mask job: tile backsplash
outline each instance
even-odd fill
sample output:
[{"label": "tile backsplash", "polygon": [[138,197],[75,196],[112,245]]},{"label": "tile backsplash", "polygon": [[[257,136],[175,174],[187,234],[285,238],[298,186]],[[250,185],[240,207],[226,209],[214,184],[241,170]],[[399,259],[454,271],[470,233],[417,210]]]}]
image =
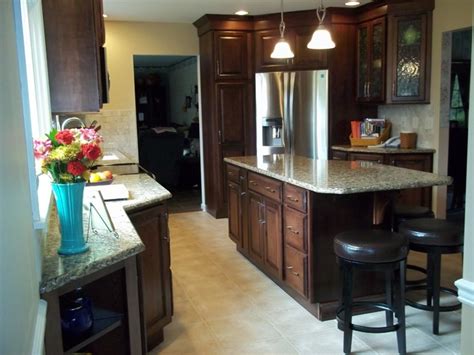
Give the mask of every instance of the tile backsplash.
[{"label": "tile backsplash", "polygon": [[107,150],[111,150],[118,149],[134,162],[138,162],[138,153],[137,132],[135,114],[135,110],[102,110],[98,113],[92,113],[84,115],[88,126],[95,119],[102,127],[100,132],[104,138],[104,142],[103,147]]},{"label": "tile backsplash", "polygon": [[378,106],[378,117],[388,119],[392,124],[392,136],[398,136],[401,131],[409,131],[417,133],[417,147],[424,148],[433,148],[434,137],[433,108],[431,104],[415,105],[412,104],[408,105],[394,105]]}]

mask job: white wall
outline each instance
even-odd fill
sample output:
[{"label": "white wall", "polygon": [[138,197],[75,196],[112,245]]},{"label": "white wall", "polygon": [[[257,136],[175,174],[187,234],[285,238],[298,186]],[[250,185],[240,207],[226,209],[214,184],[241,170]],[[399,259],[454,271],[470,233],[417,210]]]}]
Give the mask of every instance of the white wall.
[{"label": "white wall", "polygon": [[193,119],[199,115],[193,101],[191,108],[188,108],[185,112],[183,109],[185,98],[185,96],[191,96],[194,100],[194,88],[197,84],[197,63],[196,56],[172,67],[168,72],[169,88],[170,112],[170,120],[173,122],[189,126]]},{"label": "white wall", "polygon": [[11,355],[30,354],[39,298],[38,286],[39,282],[35,265],[37,256],[34,251],[34,243],[37,236],[33,229],[33,225],[28,178],[25,144],[25,131],[23,123],[19,76],[16,51],[12,4],[14,0],[1,0],[0,5],[0,51],[1,55],[0,72],[0,218],[0,354]]}]

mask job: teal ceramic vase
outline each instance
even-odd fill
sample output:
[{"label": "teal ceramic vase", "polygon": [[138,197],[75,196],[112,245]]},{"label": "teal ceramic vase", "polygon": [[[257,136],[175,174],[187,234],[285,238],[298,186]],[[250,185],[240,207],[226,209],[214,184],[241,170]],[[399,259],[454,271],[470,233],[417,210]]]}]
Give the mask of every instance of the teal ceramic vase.
[{"label": "teal ceramic vase", "polygon": [[85,242],[83,224],[83,197],[85,182],[78,183],[68,183],[62,184],[56,183],[52,183],[52,187],[56,202],[60,225],[61,242],[58,251],[59,254],[68,255],[83,253],[89,249]]}]

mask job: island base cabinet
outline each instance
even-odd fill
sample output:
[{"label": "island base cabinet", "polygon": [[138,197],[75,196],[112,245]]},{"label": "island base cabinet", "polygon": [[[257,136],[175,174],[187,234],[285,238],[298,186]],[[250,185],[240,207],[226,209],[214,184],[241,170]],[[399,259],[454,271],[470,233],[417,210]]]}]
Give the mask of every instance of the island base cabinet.
[{"label": "island base cabinet", "polygon": [[142,316],[142,335],[149,351],[158,345],[163,339],[163,327],[171,322],[173,306],[172,301],[172,278],[170,266],[170,249],[168,223],[168,215],[166,205],[157,205],[137,212],[131,213],[129,216],[137,232],[145,245],[145,251],[138,256],[138,261],[140,300],[140,309]]}]

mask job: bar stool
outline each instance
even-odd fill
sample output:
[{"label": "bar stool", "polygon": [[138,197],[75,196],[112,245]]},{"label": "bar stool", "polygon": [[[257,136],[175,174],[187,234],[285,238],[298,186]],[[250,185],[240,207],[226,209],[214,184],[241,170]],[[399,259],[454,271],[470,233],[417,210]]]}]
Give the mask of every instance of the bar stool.
[{"label": "bar stool", "polygon": [[439,313],[461,309],[461,303],[457,302],[455,305],[440,306],[440,291],[457,296],[456,290],[440,286],[441,272],[441,255],[446,254],[459,253],[463,251],[463,231],[461,227],[455,224],[445,220],[430,218],[417,219],[408,220],[400,224],[399,231],[409,238],[409,243],[410,250],[422,252],[427,254],[427,278],[426,282],[418,285],[411,285],[407,286],[407,291],[418,290],[426,290],[426,305],[406,299],[406,304],[419,309],[433,312],[433,333],[439,335]]},{"label": "bar stool", "polygon": [[[405,205],[407,204],[396,203],[394,209],[394,224],[392,229],[398,232],[398,228],[401,223],[407,220],[423,218],[434,218],[434,214],[432,210],[427,207],[415,205]],[[427,269],[416,265],[407,264],[407,269],[416,271],[425,275],[424,277],[418,279],[412,280],[406,280],[406,285],[418,285],[426,282]]]},{"label": "bar stool", "polygon": [[[352,330],[370,333],[383,333],[393,331],[397,332],[398,349],[400,354],[406,354],[405,313],[404,303],[405,293],[405,273],[406,259],[408,252],[408,239],[400,234],[383,230],[359,230],[340,233],[334,239],[334,250],[341,269],[343,278],[342,297],[337,313],[338,322],[343,325],[344,337],[343,350],[345,354],[351,354]],[[353,302],[352,295],[353,269],[361,269],[385,272],[385,303],[365,301]],[[369,327],[352,323],[353,308],[360,306],[384,310],[386,314],[386,327]],[[397,317],[397,324],[393,324],[393,314]],[[398,276],[398,286],[394,280],[394,276]],[[394,293],[392,289],[397,289]]]}]

